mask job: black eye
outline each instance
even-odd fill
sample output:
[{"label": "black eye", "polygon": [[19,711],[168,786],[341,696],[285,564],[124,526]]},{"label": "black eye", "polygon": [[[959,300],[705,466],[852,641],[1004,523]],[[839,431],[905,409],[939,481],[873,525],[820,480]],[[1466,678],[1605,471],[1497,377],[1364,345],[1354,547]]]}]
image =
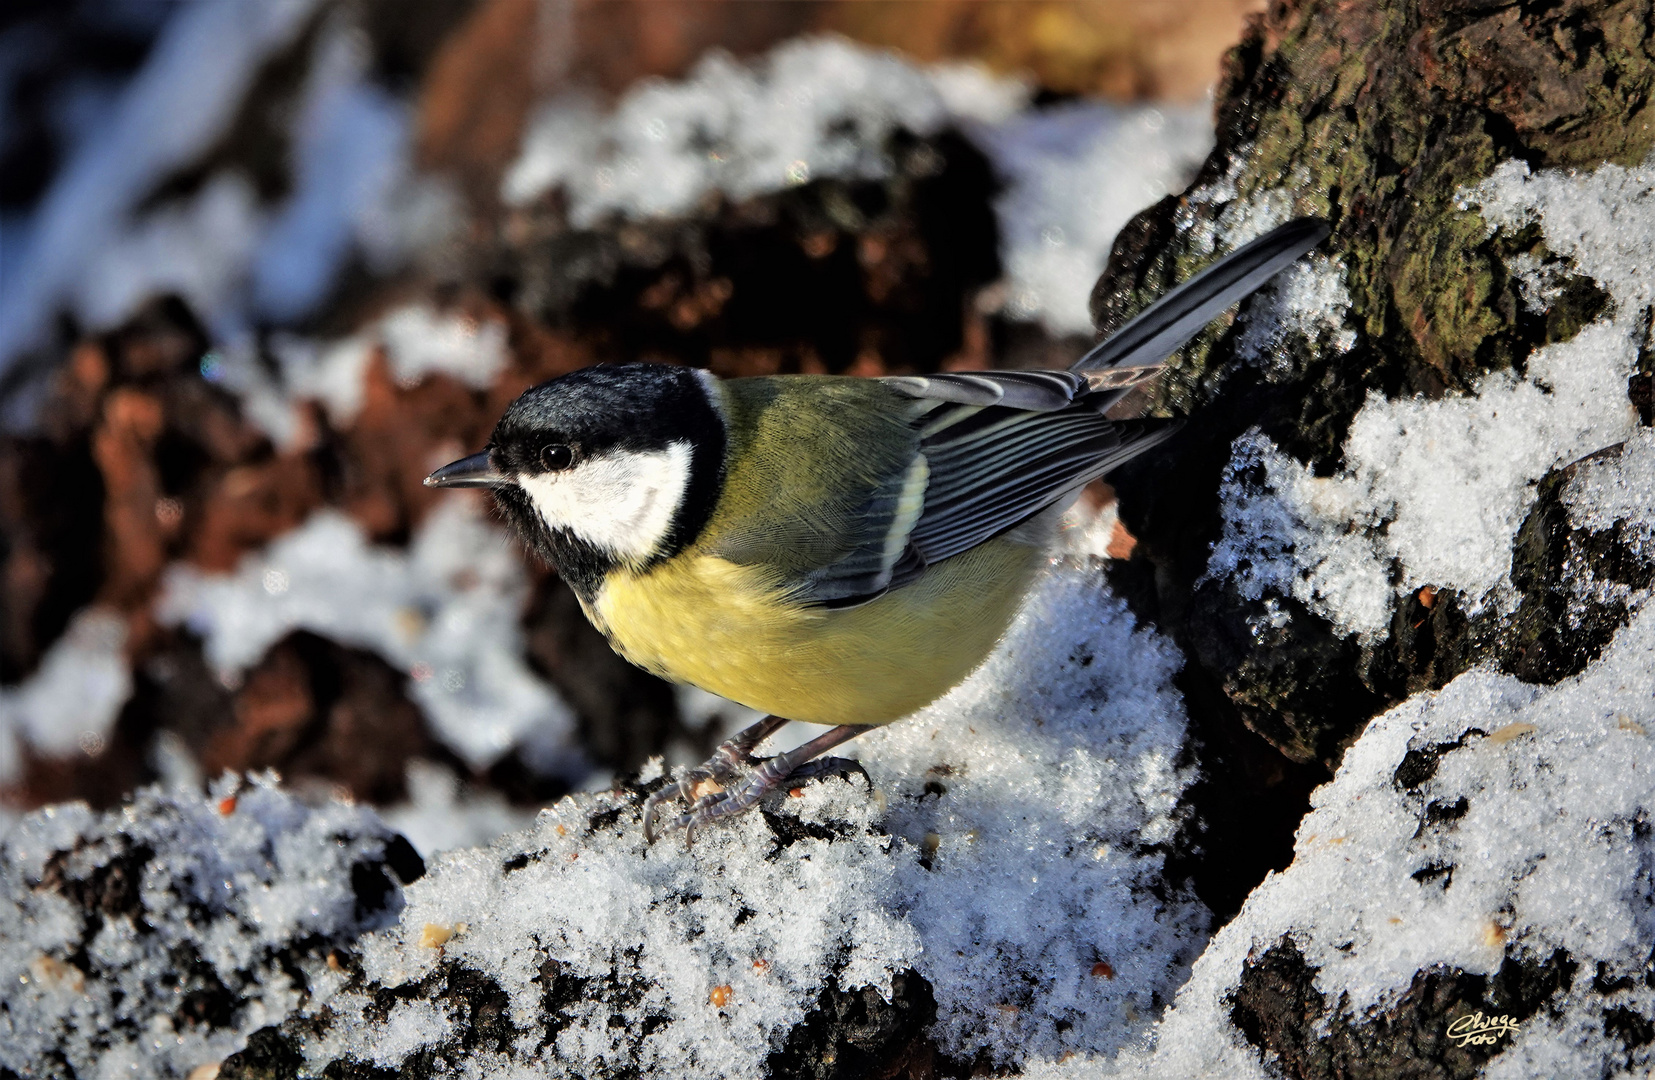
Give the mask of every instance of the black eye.
[{"label": "black eye", "polygon": [[540,464],[548,471],[559,471],[569,468],[574,462],[574,451],[570,446],[563,444],[549,444],[542,448],[539,456]]}]

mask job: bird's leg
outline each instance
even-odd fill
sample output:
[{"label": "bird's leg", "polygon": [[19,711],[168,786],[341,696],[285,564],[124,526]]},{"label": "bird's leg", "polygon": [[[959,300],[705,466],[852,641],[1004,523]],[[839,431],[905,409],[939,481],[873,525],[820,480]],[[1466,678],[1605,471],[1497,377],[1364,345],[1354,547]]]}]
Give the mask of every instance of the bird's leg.
[{"label": "bird's leg", "polygon": [[767,794],[793,781],[813,778],[827,772],[844,770],[847,764],[839,759],[812,760],[824,752],[868,730],[865,725],[841,725],[788,752],[763,760],[739,786],[727,791],[705,796],[694,803],[688,812],[668,823],[667,828],[686,828],[686,843],[691,842],[696,832],[710,823],[748,811]]},{"label": "bird's leg", "polygon": [[705,781],[721,782],[736,774],[740,769],[755,762],[751,752],[761,742],[787,723],[785,719],[774,716],[768,716],[721,743],[705,763],[688,771],[674,784],[669,784],[651,795],[645,804],[643,813],[646,842],[653,843],[656,838],[654,823],[657,810],[662,803],[678,798],[695,803],[695,790]]}]

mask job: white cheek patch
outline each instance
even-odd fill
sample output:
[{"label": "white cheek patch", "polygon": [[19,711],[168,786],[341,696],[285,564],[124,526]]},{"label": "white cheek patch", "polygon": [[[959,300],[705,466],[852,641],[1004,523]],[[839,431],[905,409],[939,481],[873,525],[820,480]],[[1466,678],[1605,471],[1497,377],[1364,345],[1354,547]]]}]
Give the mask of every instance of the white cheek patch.
[{"label": "white cheek patch", "polygon": [[688,486],[692,453],[690,443],[678,441],[659,451],[617,451],[600,455],[562,472],[518,476],[517,481],[551,529],[563,529],[624,562],[640,562],[656,552],[666,538]]}]

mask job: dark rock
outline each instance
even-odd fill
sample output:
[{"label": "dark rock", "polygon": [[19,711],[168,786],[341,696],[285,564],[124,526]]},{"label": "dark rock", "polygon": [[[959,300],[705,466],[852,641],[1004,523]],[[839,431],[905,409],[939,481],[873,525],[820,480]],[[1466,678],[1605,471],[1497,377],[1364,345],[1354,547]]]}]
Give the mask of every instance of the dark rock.
[{"label": "dark rock", "polygon": [[387,843],[384,853],[385,864],[391,870],[402,885],[408,885],[424,876],[426,869],[425,861],[405,836],[396,833]]},{"label": "dark rock", "polygon": [[1248,894],[1269,872],[1285,870],[1294,858],[1293,833],[1309,809],[1311,792],[1330,777],[1319,762],[1295,763],[1243,723],[1235,706],[1204,673],[1187,664],[1177,677],[1191,720],[1190,740],[1179,765],[1199,763],[1199,772],[1184,795],[1191,811],[1169,849],[1166,873],[1170,881],[1185,881],[1213,914],[1214,926],[1223,925],[1239,911]]},{"label": "dark rock", "polygon": [[[371,654],[300,632],[277,644],[233,692],[204,664],[195,641],[157,626],[151,609],[163,569],[174,560],[222,573],[326,503],[346,509],[378,542],[404,542],[435,497],[421,482],[432,461],[481,444],[499,411],[523,387],[591,359],[568,341],[522,325],[511,365],[494,391],[484,395],[440,375],[410,387],[397,384],[382,361],[370,364],[361,412],[345,430],[334,430],[320,408],[303,421],[315,427],[311,440],[279,452],[217,382],[205,332],[187,308],[177,298],[157,300],[109,335],[81,344],[52,380],[39,411],[39,434],[0,436],[0,681],[26,678],[78,610],[94,599],[128,619],[136,691],[100,752],[64,759],[26,756],[24,775],[5,787],[8,800],[26,807],[79,798],[103,808],[153,778],[154,739],[175,734],[208,773],[277,766],[291,779],[343,787],[359,798],[381,804],[402,798],[406,762],[417,755],[464,768],[432,736],[404,691],[405,678]],[[572,648],[554,667],[559,689],[573,700],[583,729],[595,732],[638,730],[636,737],[593,755],[600,763],[635,767],[678,733],[671,689],[606,653],[601,664],[592,648]],[[590,643],[591,631],[575,605],[537,612],[533,637]],[[561,795],[567,786],[546,784],[530,762],[508,794],[530,801]]]},{"label": "dark rock", "polygon": [[1628,1052],[1647,1045],[1655,1041],[1655,1023],[1648,1017],[1625,1007],[1617,1007],[1605,1011],[1604,1031],[1619,1041]]},{"label": "dark rock", "polygon": [[56,851],[47,861],[37,887],[61,893],[89,915],[130,916],[138,913],[142,872],[155,854],[151,846],[144,843],[132,843],[129,838],[118,835],[78,845],[74,849]]},{"label": "dark rock", "polygon": [[1553,684],[1586,668],[1627,621],[1634,594],[1655,584],[1655,553],[1648,552],[1639,528],[1623,521],[1601,532],[1573,526],[1563,495],[1570,481],[1588,464],[1618,460],[1623,448],[1617,444],[1549,473],[1539,485],[1538,497],[1515,541],[1512,579],[1521,597],[1516,613],[1503,629],[1496,653],[1503,669],[1529,682]]},{"label": "dark rock", "polygon": [[1188,629],[1190,643],[1206,662],[1205,667],[1246,724],[1295,762],[1336,762],[1338,748],[1349,738],[1348,715],[1352,710],[1364,715],[1378,712],[1388,703],[1362,682],[1358,667],[1363,651],[1353,640],[1335,635],[1332,626],[1289,596],[1247,600],[1227,581],[1210,581],[1196,589]]},{"label": "dark rock", "polygon": [[966,299],[999,276],[998,233],[990,200],[997,186],[984,155],[956,133],[921,139],[898,133],[889,149],[898,167],[886,182],[819,181],[682,220],[613,223],[594,229],[570,229],[555,198],[542,201],[526,233],[545,238],[517,247],[498,247],[491,255],[494,278],[509,282],[514,304],[533,317],[592,338],[598,356],[612,360],[667,359],[709,367],[720,375],[824,372],[933,371],[964,347]]},{"label": "dark rock", "polygon": [[[0,555],[5,567],[0,586],[0,681],[16,683],[36,667],[45,648],[62,634],[75,611],[91,601],[101,585],[104,486],[84,431],[53,438],[36,436],[0,439],[0,521],[6,522]],[[74,370],[102,364],[101,353],[89,349],[84,363],[73,362]]]},{"label": "dark rock", "polygon": [[1543,961],[1521,960],[1509,955],[1491,978],[1438,966],[1420,972],[1395,1004],[1373,1015],[1352,1016],[1342,1001],[1330,1002],[1314,985],[1316,969],[1308,964],[1289,935],[1247,963],[1231,999],[1231,1019],[1250,1044],[1273,1058],[1281,1073],[1296,1080],[1337,1077],[1346,1080],[1406,1077],[1435,1080],[1464,1080],[1479,1074],[1486,1063],[1509,1043],[1509,1035],[1489,1045],[1461,1044],[1449,1036],[1449,1028],[1457,1018],[1477,1012],[1526,1022],[1555,995],[1571,987],[1577,965],[1560,949]]},{"label": "dark rock", "polygon": [[218,1080],[297,1080],[304,1062],[297,1048],[274,1027],[266,1027],[252,1033],[249,1037],[245,1048],[225,1059],[219,1067]]},{"label": "dark rock", "polygon": [[1400,790],[1411,791],[1421,786],[1434,777],[1442,756],[1465,745],[1465,740],[1473,735],[1484,736],[1488,733],[1476,728],[1470,728],[1454,741],[1434,744],[1428,747],[1411,749],[1407,751],[1393,774],[1393,784]]},{"label": "dark rock", "polygon": [[406,692],[407,676],[371,652],[338,644],[307,631],[296,631],[277,643],[248,674],[232,698],[230,712],[200,739],[190,741],[208,774],[274,767],[291,781],[313,778],[344,788],[363,801],[384,804],[402,798],[406,763],[413,758],[445,758],[445,751],[436,743]]},{"label": "dark rock", "polygon": [[864,1077],[891,1078],[933,1074],[937,1049],[924,1038],[925,1030],[936,1017],[936,1004],[929,985],[916,971],[894,975],[892,1000],[887,1002],[872,988],[844,991],[832,980],[824,990],[815,1009],[789,1033],[784,1047],[771,1056],[768,1067],[771,1080],[853,1080]]}]

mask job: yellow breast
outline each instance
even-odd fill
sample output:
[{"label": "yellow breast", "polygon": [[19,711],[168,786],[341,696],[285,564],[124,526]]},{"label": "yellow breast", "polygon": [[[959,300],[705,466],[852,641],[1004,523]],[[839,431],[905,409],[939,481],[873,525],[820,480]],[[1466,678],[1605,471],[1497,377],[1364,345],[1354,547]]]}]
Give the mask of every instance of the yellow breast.
[{"label": "yellow breast", "polygon": [[793,604],[763,570],[691,553],[641,574],[612,574],[587,611],[590,617],[627,659],[672,681],[690,683],[769,714],[821,724],[883,724],[913,712],[950,690],[986,657],[1011,621],[1044,557],[1040,547],[998,538],[928,569],[921,579],[860,607],[836,611]]}]

